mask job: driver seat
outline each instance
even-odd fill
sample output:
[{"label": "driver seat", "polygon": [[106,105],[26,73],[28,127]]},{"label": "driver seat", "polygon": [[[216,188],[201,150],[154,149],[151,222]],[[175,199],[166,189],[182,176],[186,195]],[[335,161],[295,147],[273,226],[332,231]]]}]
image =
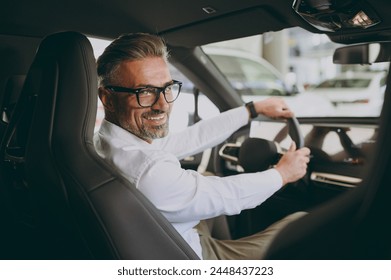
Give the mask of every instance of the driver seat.
[{"label": "driver seat", "polygon": [[42,42],[30,70],[5,135],[1,150],[3,159],[19,170],[8,175],[19,174],[13,179],[19,181],[20,175],[32,197],[32,210],[39,237],[40,254],[29,254],[30,258],[53,259],[198,259],[197,255],[163,216],[137,189],[110,167],[96,154],[92,140],[97,108],[97,80],[95,60],[90,42],[85,36],[75,32],[63,32],[47,36]]}]

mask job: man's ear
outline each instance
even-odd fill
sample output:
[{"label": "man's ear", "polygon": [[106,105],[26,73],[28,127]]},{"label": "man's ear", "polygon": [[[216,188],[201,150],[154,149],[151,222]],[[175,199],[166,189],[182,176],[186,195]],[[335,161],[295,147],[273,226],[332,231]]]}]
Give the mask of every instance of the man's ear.
[{"label": "man's ear", "polygon": [[112,112],[116,111],[115,110],[114,102],[112,94],[106,89],[100,86],[98,91],[99,97],[105,109],[106,110]]}]

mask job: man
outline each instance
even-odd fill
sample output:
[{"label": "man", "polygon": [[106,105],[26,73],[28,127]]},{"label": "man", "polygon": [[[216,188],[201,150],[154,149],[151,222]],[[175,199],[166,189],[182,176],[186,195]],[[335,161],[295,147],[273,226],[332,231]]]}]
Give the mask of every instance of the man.
[{"label": "man", "polygon": [[169,118],[173,103],[179,94],[181,83],[172,79],[168,68],[166,47],[161,37],[141,33],[122,35],[110,45],[98,59],[99,95],[105,109],[105,119],[94,139],[98,154],[113,166],[151,201],[172,224],[200,257],[205,259],[260,258],[275,232],[286,223],[297,216],[287,218],[257,235],[240,240],[230,241],[218,241],[207,235],[204,226],[200,221],[217,216],[239,214],[242,210],[256,207],[287,183],[295,181],[305,175],[310,151],[306,148],[296,150],[294,143],[274,168],[263,172],[236,175],[228,177],[204,176],[194,171],[181,169],[179,160],[222,142],[235,131],[248,123],[251,113],[261,114],[274,118],[288,118],[293,115],[282,99],[270,99],[253,103],[253,108],[241,107],[225,112],[214,118],[202,121],[176,134],[169,134]]}]

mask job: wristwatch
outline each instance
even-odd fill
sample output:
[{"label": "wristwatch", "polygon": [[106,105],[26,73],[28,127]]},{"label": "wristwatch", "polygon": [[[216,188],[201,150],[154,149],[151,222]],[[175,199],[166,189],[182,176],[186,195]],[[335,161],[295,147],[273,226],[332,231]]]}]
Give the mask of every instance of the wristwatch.
[{"label": "wristwatch", "polygon": [[245,105],[249,111],[250,113],[250,118],[252,119],[257,117],[258,115],[258,114],[255,109],[253,101],[251,101],[245,104]]}]

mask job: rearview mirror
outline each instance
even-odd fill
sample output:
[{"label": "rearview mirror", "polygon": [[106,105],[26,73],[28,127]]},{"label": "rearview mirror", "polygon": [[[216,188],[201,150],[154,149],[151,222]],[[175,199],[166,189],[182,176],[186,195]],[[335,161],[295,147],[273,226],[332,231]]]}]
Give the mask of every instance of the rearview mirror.
[{"label": "rearview mirror", "polygon": [[353,45],[339,48],[335,50],[333,58],[333,62],[336,64],[370,64],[380,62],[389,62],[391,59],[391,42],[379,42],[377,43],[369,43]]}]

